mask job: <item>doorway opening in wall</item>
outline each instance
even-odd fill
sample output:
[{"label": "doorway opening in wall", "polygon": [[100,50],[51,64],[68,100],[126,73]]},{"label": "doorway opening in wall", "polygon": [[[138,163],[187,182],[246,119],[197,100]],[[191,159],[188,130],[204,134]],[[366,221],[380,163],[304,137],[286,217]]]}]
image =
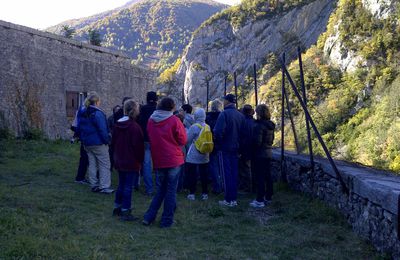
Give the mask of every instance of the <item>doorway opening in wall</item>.
[{"label": "doorway opening in wall", "polygon": [[83,105],[84,101],[87,96],[87,92],[67,91],[66,92],[66,109],[67,117],[70,118],[74,118],[77,110]]}]

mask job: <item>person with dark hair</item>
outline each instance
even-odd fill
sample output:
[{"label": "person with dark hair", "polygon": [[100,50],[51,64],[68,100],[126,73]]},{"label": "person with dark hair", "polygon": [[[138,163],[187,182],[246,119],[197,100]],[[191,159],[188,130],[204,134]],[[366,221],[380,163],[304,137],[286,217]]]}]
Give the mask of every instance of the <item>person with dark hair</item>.
[{"label": "person with dark hair", "polygon": [[242,133],[240,143],[240,148],[239,171],[239,190],[246,192],[252,192],[253,182],[251,167],[251,163],[252,153],[253,153],[251,144],[254,124],[254,110],[251,105],[245,104],[242,109],[242,112],[245,117],[244,123],[242,127]]},{"label": "person with dark hair", "polygon": [[[116,114],[121,108],[121,106],[117,105],[113,108],[112,113],[112,114],[109,118],[108,116],[107,123],[109,128],[110,134],[111,132],[112,134],[115,123],[114,120]],[[112,146],[109,146],[110,165],[110,169],[111,173],[114,167],[113,153],[113,149]]]},{"label": "person with dark hair", "polygon": [[147,92],[146,101],[147,99],[147,104],[141,107],[138,121],[142,129],[144,135],[145,147],[145,155],[144,159],[141,173],[143,178],[145,189],[146,194],[150,196],[153,194],[153,187],[152,168],[151,153],[149,139],[147,131],[147,124],[150,117],[156,109],[157,105],[158,97],[156,92],[152,91]]},{"label": "person with dark hair", "polygon": [[138,103],[132,100],[127,100],[124,104],[124,112],[125,116],[118,120],[113,131],[112,145],[114,152],[113,156],[115,163],[115,167],[118,171],[119,177],[119,181],[118,188],[115,195],[115,206],[113,212],[113,216],[120,216],[120,219],[124,221],[129,221],[138,220],[131,213],[132,189],[133,183],[138,177],[144,157],[144,139],[142,129],[136,122],[136,118],[139,113],[139,107]]},{"label": "person with dark hair", "polygon": [[192,110],[193,110],[192,106],[189,104],[183,104],[179,110],[179,113],[183,115],[184,117],[184,121],[183,123],[187,131],[194,122],[194,118],[192,114]]},{"label": "person with dark hair", "polygon": [[261,208],[271,200],[273,193],[273,181],[271,175],[271,170],[272,148],[274,137],[275,124],[270,119],[271,117],[269,109],[265,104],[257,106],[256,110],[257,118],[254,128],[252,146],[253,144],[254,154],[253,161],[257,187],[257,198],[250,203],[250,207]]},{"label": "person with dark hair", "polygon": [[[209,173],[210,173],[213,184],[212,191],[216,194],[220,194],[223,190],[222,178],[221,173],[221,167],[222,165],[220,164],[217,151],[214,149],[210,154],[209,169]],[[211,101],[211,111],[206,113],[206,122],[210,127],[210,128],[212,132],[216,124],[219,114],[222,112],[223,108],[223,103],[218,99]]]},{"label": "person with dark hair", "polygon": [[224,179],[225,192],[224,200],[218,202],[222,206],[234,207],[237,206],[238,171],[238,159],[239,145],[242,126],[244,123],[244,116],[237,110],[235,105],[236,101],[236,96],[232,94],[229,94],[224,97],[224,111],[220,113],[214,128],[215,148],[219,153],[220,159],[222,162],[223,175]]},{"label": "person with dark hair", "polygon": [[149,225],[155,220],[158,210],[164,202],[164,210],[161,219],[160,227],[170,227],[173,223],[174,212],[176,207],[176,195],[180,169],[181,166],[184,162],[184,155],[181,149],[187,142],[187,137],[185,129],[183,125],[177,117],[172,114],[175,107],[175,103],[173,99],[165,96],[160,102],[148,121],[147,128],[149,138],[154,169],[156,170],[156,182],[157,190],[147,211],[144,216],[143,225]]},{"label": "person with dark hair", "polygon": [[[99,95],[95,92],[90,92],[85,102],[85,108],[78,113],[78,129],[81,140],[87,152],[89,161],[89,181],[93,192],[99,192],[109,194],[114,191],[111,187],[111,183],[110,160],[108,150],[108,145],[110,141],[110,136],[105,113],[99,108],[100,102]],[[99,179],[97,176],[97,169],[99,172]]]},{"label": "person with dark hair", "polygon": [[123,109],[125,101],[132,99],[131,97],[124,97],[122,100],[122,107],[118,107],[120,108],[115,112],[114,117],[114,124],[121,118],[124,116],[124,111]]}]

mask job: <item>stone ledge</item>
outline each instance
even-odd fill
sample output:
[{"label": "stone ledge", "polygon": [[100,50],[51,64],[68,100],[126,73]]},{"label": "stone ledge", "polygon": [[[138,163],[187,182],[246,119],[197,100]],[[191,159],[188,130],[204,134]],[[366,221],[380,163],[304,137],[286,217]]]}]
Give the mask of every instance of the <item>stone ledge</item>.
[{"label": "stone ledge", "polygon": [[[398,205],[398,198],[400,194],[400,177],[390,173],[343,161],[335,161],[344,181],[349,188],[351,192],[367,199],[381,206],[381,207],[395,215],[398,215],[399,210]],[[285,159],[291,162],[294,162],[306,168],[310,167],[309,157],[306,155],[299,155],[289,152],[285,152]],[[316,165],[320,167],[323,171],[336,179],[336,175],[327,159],[316,157],[315,160]],[[273,153],[273,159],[280,162],[280,150],[276,149]]]}]

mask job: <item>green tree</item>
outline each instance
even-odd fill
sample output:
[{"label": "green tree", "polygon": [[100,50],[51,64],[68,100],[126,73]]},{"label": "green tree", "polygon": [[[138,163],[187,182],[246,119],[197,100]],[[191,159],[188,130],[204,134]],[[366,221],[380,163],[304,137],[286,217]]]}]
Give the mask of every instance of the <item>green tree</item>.
[{"label": "green tree", "polygon": [[63,36],[67,38],[72,39],[73,36],[76,32],[74,28],[68,25],[63,25],[61,31]]},{"label": "green tree", "polygon": [[89,39],[89,43],[96,46],[101,46],[101,42],[102,42],[100,33],[97,30],[93,29],[89,29],[88,34]]}]

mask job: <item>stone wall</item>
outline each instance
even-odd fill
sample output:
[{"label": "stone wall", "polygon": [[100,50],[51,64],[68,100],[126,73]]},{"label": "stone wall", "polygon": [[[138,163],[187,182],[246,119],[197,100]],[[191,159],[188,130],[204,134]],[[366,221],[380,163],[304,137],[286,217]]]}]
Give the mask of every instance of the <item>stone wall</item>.
[{"label": "stone wall", "polygon": [[[324,201],[331,206],[337,208],[347,219],[352,226],[354,231],[364,238],[369,240],[376,247],[378,251],[388,253],[395,259],[400,259],[400,241],[398,237],[398,224],[400,185],[400,177],[392,174],[344,162],[337,162],[337,165],[343,179],[350,191],[349,196],[344,192],[328,160],[317,158],[314,173],[312,173],[308,156],[286,153],[284,164],[284,169],[287,175],[288,184],[292,189],[306,193],[318,198]],[[280,178],[280,152],[274,152],[273,169],[275,179]]]},{"label": "stone wall", "polygon": [[66,91],[81,92],[97,91],[101,97],[101,107],[107,114],[111,114],[112,107],[121,103],[122,97],[131,96],[141,103],[145,100],[145,93],[153,87],[155,72],[131,65],[131,60],[121,53],[83,43],[52,34],[1,21],[0,23],[0,128],[7,128],[19,136],[28,129],[39,128],[50,138],[66,138],[70,137],[69,127],[71,119],[67,117],[66,105]]}]

